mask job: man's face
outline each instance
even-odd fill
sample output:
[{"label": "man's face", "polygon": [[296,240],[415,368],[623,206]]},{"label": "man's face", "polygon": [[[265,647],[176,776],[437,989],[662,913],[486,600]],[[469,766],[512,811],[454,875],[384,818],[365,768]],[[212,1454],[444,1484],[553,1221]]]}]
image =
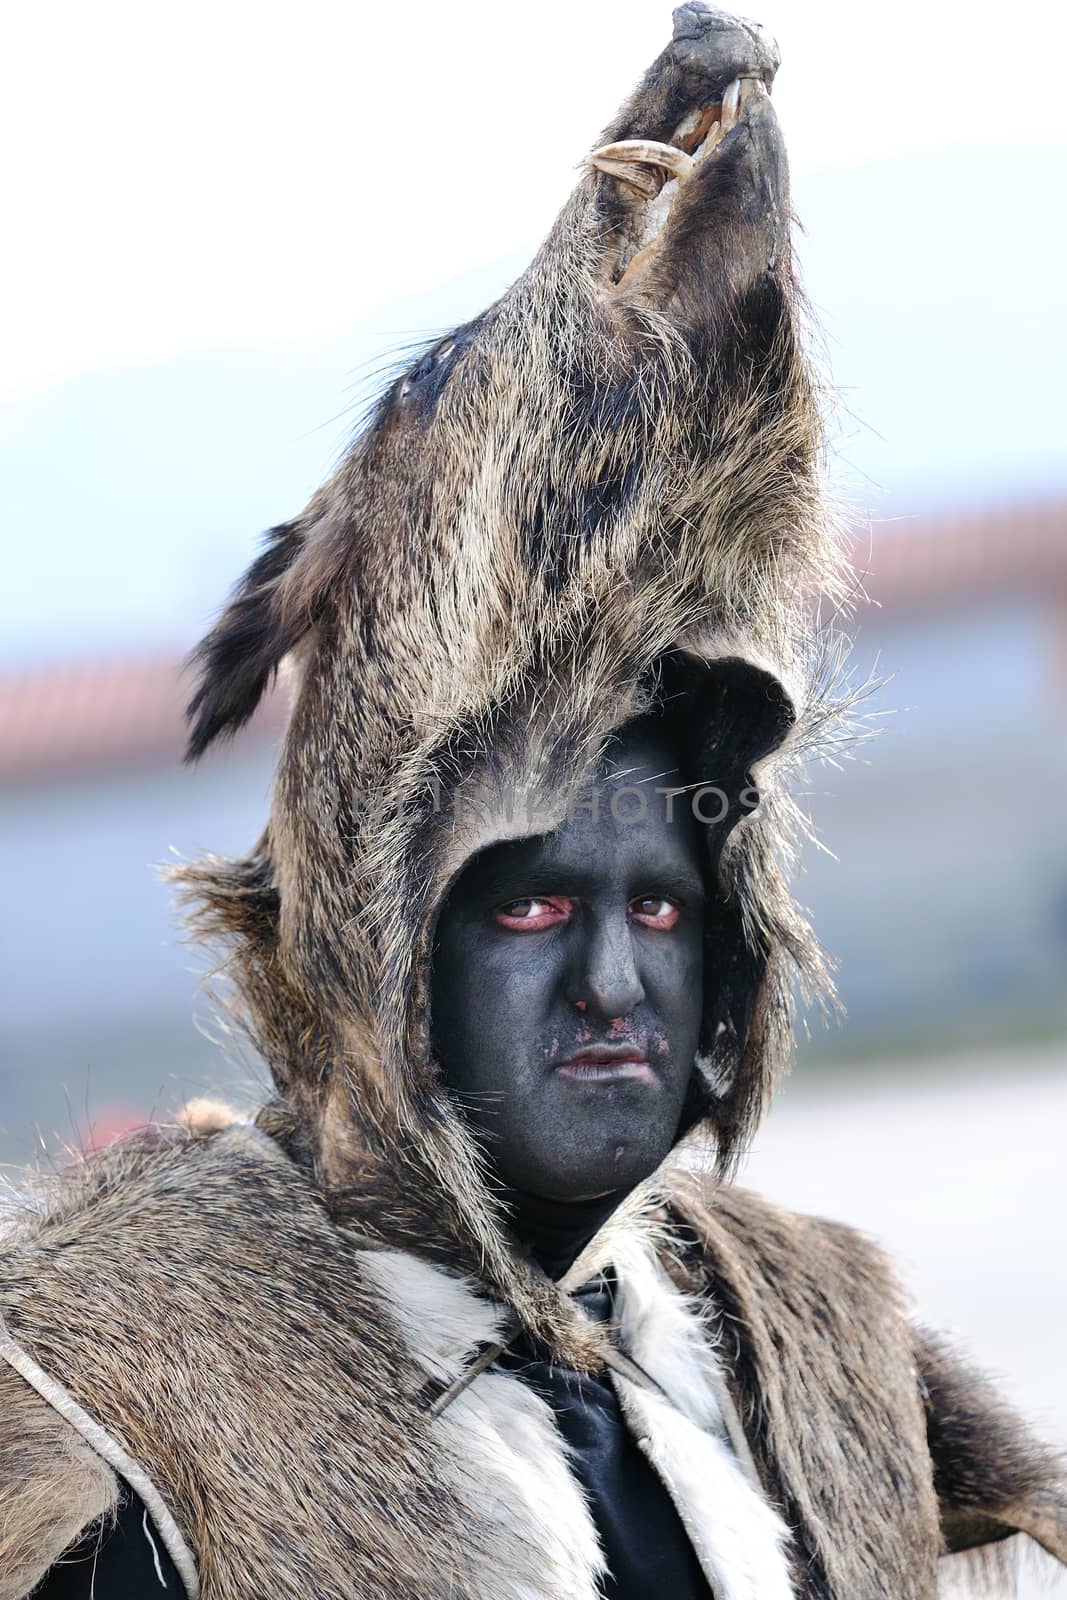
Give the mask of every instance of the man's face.
[{"label": "man's face", "polygon": [[672,800],[654,790],[678,783],[674,754],[658,733],[625,732],[595,786],[597,814],[582,807],[551,835],[497,845],[477,856],[453,887],[438,924],[432,983],[433,1033],[444,1076],[482,1136],[499,1177],[512,1186],[543,1197],[574,1200],[630,1188],[657,1167],[676,1139],[700,1032],[703,997],[703,844],[685,795]]}]

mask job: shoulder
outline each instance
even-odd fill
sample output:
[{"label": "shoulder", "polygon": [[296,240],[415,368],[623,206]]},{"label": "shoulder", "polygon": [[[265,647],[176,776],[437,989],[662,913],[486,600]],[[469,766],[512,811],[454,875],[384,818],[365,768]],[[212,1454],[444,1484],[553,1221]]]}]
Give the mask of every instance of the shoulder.
[{"label": "shoulder", "polygon": [[890,1260],[877,1243],[859,1230],[827,1219],[792,1212],[748,1190],[685,1171],[671,1174],[669,1201],[677,1261],[751,1376],[779,1391],[784,1405],[807,1404],[813,1415],[827,1405],[836,1417],[856,1419],[860,1413],[894,1417],[896,1430],[906,1429],[910,1449],[921,1437],[922,1420],[913,1331],[908,1306]]},{"label": "shoulder", "polygon": [[890,1440],[886,1471],[899,1472],[901,1462],[921,1459],[936,1499],[945,1553],[978,1550],[1024,1531],[1053,1556],[1067,1564],[1067,1477],[1060,1454],[1043,1444],[982,1373],[968,1363],[947,1339],[916,1324],[889,1257],[873,1239],[853,1227],[828,1219],[793,1213],[750,1191],[682,1171],[670,1174],[668,1193],[679,1244],[678,1260],[694,1291],[704,1295],[730,1329],[740,1366],[771,1410],[779,1402],[784,1416],[805,1417],[829,1438],[843,1423],[857,1440],[868,1434],[871,1458]]},{"label": "shoulder", "polygon": [[[74,1379],[93,1381],[95,1371],[128,1375],[138,1369],[139,1353],[151,1348],[151,1306],[172,1306],[177,1295],[160,1293],[167,1280],[251,1248],[245,1225],[273,1226],[288,1211],[307,1232],[322,1216],[308,1183],[272,1139],[214,1103],[194,1102],[173,1127],[149,1131],[83,1160],[59,1174],[28,1174],[0,1217],[0,1600],[17,1600],[33,1591],[56,1562],[88,1538],[99,1572],[99,1546],[118,1547],[111,1535],[128,1492],[108,1449],[114,1443],[66,1387]],[[63,1568],[67,1588],[78,1577]],[[137,1333],[116,1336],[128,1324]]]},{"label": "shoulder", "polygon": [[243,1211],[265,1217],[262,1203],[269,1200],[272,1212],[308,1210],[323,1215],[322,1201],[312,1182],[258,1124],[215,1102],[191,1101],[174,1124],[149,1128],[74,1162],[57,1173],[27,1172],[13,1202],[7,1205],[0,1226],[0,1283],[15,1290],[14,1264],[39,1255],[52,1264],[60,1246],[70,1259],[115,1260],[122,1270],[131,1265],[120,1256],[127,1234],[135,1235],[141,1257],[153,1243],[179,1245],[184,1229],[195,1247],[196,1236],[214,1231],[225,1237],[230,1218]]},{"label": "shoulder", "polygon": [[668,1175],[669,1204],[691,1250],[708,1270],[730,1277],[757,1279],[771,1297],[850,1297],[854,1311],[873,1303],[884,1317],[905,1317],[905,1304],[891,1260],[878,1243],[861,1230],[832,1219],[793,1212],[746,1188],[719,1182],[700,1173],[678,1169]]},{"label": "shoulder", "polygon": [[0,1220],[0,1325],[33,1350],[48,1369],[75,1348],[102,1356],[113,1336],[115,1362],[127,1357],[137,1341],[182,1343],[182,1329],[208,1327],[214,1306],[225,1304],[269,1317],[274,1300],[262,1301],[262,1293],[291,1294],[318,1277],[333,1281],[342,1271],[342,1236],[313,1177],[254,1121],[225,1114],[221,1107],[196,1103],[172,1126],[152,1128],[90,1155],[56,1175],[30,1175]]}]

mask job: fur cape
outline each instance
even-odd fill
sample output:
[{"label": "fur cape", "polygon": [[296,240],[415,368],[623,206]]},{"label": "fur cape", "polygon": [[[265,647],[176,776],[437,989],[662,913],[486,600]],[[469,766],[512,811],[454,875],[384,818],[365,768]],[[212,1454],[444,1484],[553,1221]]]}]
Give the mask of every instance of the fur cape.
[{"label": "fur cape", "polygon": [[[508,1312],[476,1282],[414,1251],[390,1247],[333,1216],[319,1186],[259,1127],[198,1109],[187,1126],[144,1136],[103,1154],[42,1193],[13,1224],[0,1275],[0,1309],[8,1338],[41,1371],[61,1379],[45,1397],[22,1371],[0,1362],[0,1600],[21,1600],[79,1535],[114,1509],[121,1479],[154,1485],[175,1525],[189,1593],[213,1600],[316,1596],[316,1600],[595,1600],[600,1564],[595,1538],[545,1405],[513,1374],[484,1369],[439,1416],[431,1398],[475,1365],[476,1352],[499,1337]],[[578,1275],[613,1260],[621,1283],[620,1344],[658,1386],[652,1394],[619,1377],[620,1403],[666,1479],[718,1594],[774,1600],[934,1600],[940,1554],[991,1545],[1020,1530],[1067,1559],[1067,1509],[1052,1457],[943,1343],[909,1324],[888,1264],[870,1241],[841,1225],[790,1215],[745,1191],[674,1167],[590,1245]],[[739,1416],[760,1492],[747,1498],[727,1469],[727,1417]],[[83,1419],[104,1423],[117,1452],[108,1460]]]},{"label": "fur cape", "polygon": [[[139,1490],[192,1595],[208,1600],[317,1599],[594,1600],[603,1567],[591,1520],[543,1402],[488,1358],[517,1322],[578,1369],[610,1368],[625,1418],[670,1491],[718,1600],[930,1600],[941,1553],[994,1544],[1018,1529],[1067,1560],[1064,1497],[1055,1462],[949,1352],[911,1327],[879,1251],[849,1229],[784,1214],[724,1182],[788,1055],[790,983],[819,973],[817,948],[788,891],[788,765],[835,726],[817,610],[835,591],[833,538],[818,476],[818,410],[790,257],[787,166],[769,94],[778,53],[759,29],[693,2],[676,11],[674,38],[615,119],[532,267],[493,308],[431,349],[395,383],[336,474],[297,519],[275,530],[201,651],[191,751],[241,726],[284,657],[292,664],[293,704],[266,831],[248,857],[191,864],[181,875],[204,933],[221,941],[247,1023],[270,1065],[277,1092],[249,1123],[197,1111],[185,1127],[131,1141],[32,1193],[10,1219],[0,1271],[0,1600],[26,1596],[54,1560],[113,1511],[120,1478]],[[734,826],[722,854],[709,852],[707,945],[715,964],[693,1082],[700,1111],[686,1150],[617,1213],[574,1270],[615,1263],[622,1295],[618,1336],[590,1321],[515,1250],[470,1132],[439,1079],[431,1046],[428,983],[436,913],[462,865],[490,842],[551,829],[576,799],[614,729],[654,703],[685,719],[692,782],[720,788]]]}]

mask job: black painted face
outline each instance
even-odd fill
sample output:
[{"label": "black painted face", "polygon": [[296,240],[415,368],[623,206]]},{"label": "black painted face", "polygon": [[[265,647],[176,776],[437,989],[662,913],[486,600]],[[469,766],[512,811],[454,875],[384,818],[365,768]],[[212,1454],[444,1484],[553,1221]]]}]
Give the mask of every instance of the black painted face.
[{"label": "black painted face", "polygon": [[598,813],[582,808],[550,835],[493,846],[474,859],[454,886],[438,922],[432,981],[433,1034],[444,1076],[482,1136],[500,1179],[512,1186],[549,1199],[574,1200],[629,1189],[655,1169],[675,1143],[700,1033],[703,999],[703,840],[688,803],[654,791],[679,783],[672,747],[646,726],[624,733],[594,787]]}]

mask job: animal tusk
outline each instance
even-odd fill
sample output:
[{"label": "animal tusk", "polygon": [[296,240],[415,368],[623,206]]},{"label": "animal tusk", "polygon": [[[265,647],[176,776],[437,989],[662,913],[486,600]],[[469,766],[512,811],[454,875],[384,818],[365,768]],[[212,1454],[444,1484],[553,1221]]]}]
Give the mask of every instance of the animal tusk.
[{"label": "animal tusk", "polygon": [[587,158],[587,165],[618,178],[651,195],[658,192],[659,185],[645,169],[650,167],[664,169],[682,184],[688,180],[696,166],[692,157],[677,147],[651,140],[625,140],[600,148]]},{"label": "animal tusk", "polygon": [[741,79],[734,79],[724,93],[722,105],[721,125],[723,133],[729,132],[737,122],[739,114],[741,94]]}]

